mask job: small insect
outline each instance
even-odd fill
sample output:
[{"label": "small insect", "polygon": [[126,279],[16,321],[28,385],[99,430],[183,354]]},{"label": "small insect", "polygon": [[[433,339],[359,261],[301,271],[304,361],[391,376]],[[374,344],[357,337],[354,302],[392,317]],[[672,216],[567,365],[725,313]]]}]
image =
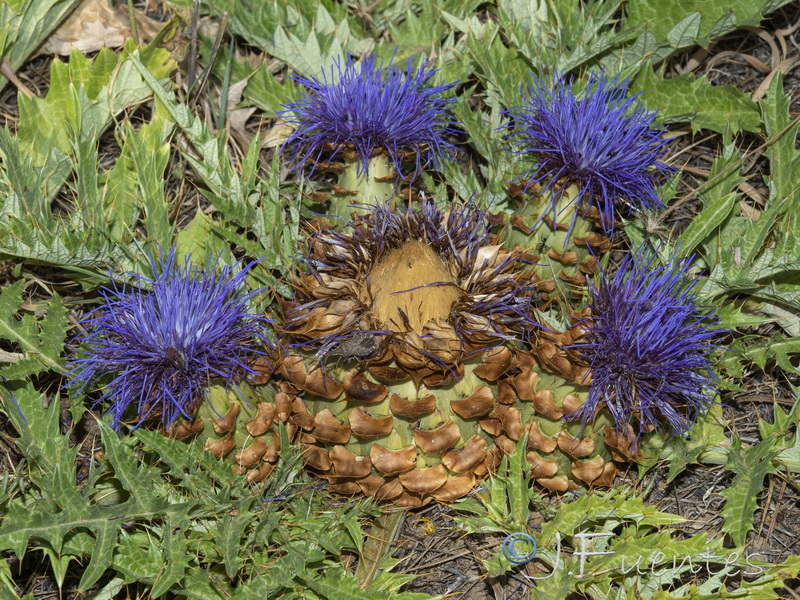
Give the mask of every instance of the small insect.
[{"label": "small insect", "polygon": [[167,357],[172,364],[172,365],[181,370],[185,370],[187,366],[187,363],[184,355],[178,349],[173,346],[168,346],[166,349],[166,353]]},{"label": "small insect", "polygon": [[370,333],[364,332],[358,332],[349,337],[327,344],[321,348],[317,354],[318,358],[335,359],[337,363],[358,360],[363,361],[373,356],[378,348],[378,342],[375,336]]}]

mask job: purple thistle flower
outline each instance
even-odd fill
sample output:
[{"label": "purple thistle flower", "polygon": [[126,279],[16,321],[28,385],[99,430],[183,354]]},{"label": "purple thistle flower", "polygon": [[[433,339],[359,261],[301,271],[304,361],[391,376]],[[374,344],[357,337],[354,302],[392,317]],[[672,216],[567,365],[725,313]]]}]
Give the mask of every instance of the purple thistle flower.
[{"label": "purple thistle flower", "polygon": [[[250,365],[252,359],[263,354],[258,348],[261,344],[272,345],[263,327],[265,319],[249,312],[248,301],[262,290],[245,293],[244,285],[249,265],[234,273],[232,267],[225,266],[216,274],[217,262],[210,263],[205,271],[193,266],[188,256],[182,268],[175,265],[174,247],[165,261],[162,256],[159,267],[150,259],[154,279],[137,276],[137,284],[130,289],[106,288],[100,291],[105,303],[88,314],[86,331],[71,342],[77,355],[69,362],[79,391],[95,380],[106,378],[105,391],[95,405],[109,399],[113,425],[117,430],[129,406],[136,405],[138,413],[136,427],[149,418],[158,417],[167,428],[180,416],[191,419],[198,404],[205,396],[207,387],[215,378],[234,385],[242,376],[254,372]],[[81,342],[86,346],[81,349],[76,348]]]},{"label": "purple thistle flower", "polygon": [[298,127],[283,146],[295,146],[294,162],[299,166],[309,160],[319,161],[326,145],[330,145],[334,156],[346,145],[352,145],[357,152],[359,173],[368,172],[368,161],[376,149],[383,149],[391,158],[400,174],[400,165],[406,154],[415,153],[416,171],[428,164],[438,167],[440,158],[452,154],[454,146],[445,140],[445,136],[456,132],[450,127],[457,124],[445,109],[455,100],[442,97],[442,93],[454,87],[455,83],[438,86],[428,85],[437,70],[427,71],[422,67],[414,73],[410,58],[405,72],[392,64],[392,59],[385,67],[382,63],[375,65],[375,55],[364,56],[358,69],[348,56],[343,69],[340,60],[331,68],[329,77],[322,70],[322,80],[294,75],[293,79],[310,90],[296,103],[282,105],[287,109],[278,114],[292,117],[286,120]]},{"label": "purple thistle flower", "polygon": [[[593,73],[589,79],[584,97],[580,100],[572,93],[573,80],[556,76],[552,91],[537,77],[526,95],[523,90],[524,105],[506,111],[514,119],[508,127],[518,130],[508,136],[520,140],[522,151],[535,153],[539,164],[528,171],[533,179],[528,185],[549,177],[545,190],[550,190],[553,196],[551,204],[556,219],[556,203],[568,184],[577,184],[580,192],[572,202],[576,204],[585,198],[588,205],[598,207],[604,229],[613,230],[615,204],[621,199],[638,208],[653,208],[664,206],[655,191],[654,175],[659,171],[671,171],[671,167],[660,161],[666,141],[660,137],[665,129],[652,126],[656,113],[646,111],[635,97],[626,98],[629,80],[608,79],[604,73],[598,75]],[[555,185],[560,182],[565,184],[556,191]]]},{"label": "purple thistle flower", "polygon": [[581,356],[589,363],[592,379],[588,400],[573,417],[581,416],[584,424],[591,419],[599,407],[605,407],[612,415],[620,432],[633,419],[639,422],[639,433],[661,428],[666,422],[674,436],[688,433],[700,413],[708,407],[716,378],[711,369],[710,353],[716,347],[712,340],[723,330],[709,328],[709,315],[698,307],[696,295],[693,291],[696,281],[687,278],[690,259],[678,260],[675,256],[666,266],[656,266],[654,256],[646,258],[641,250],[626,257],[613,277],[602,274],[597,285],[591,286],[591,318],[587,320],[586,344],[578,346]]}]

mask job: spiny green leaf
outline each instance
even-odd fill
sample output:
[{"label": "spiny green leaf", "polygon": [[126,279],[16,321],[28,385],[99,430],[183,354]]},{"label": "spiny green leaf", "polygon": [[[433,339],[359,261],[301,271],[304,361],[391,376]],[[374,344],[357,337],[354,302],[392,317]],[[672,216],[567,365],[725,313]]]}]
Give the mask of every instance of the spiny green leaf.
[{"label": "spiny green leaf", "polygon": [[392,593],[387,596],[385,591],[362,590],[359,586],[356,578],[344,574],[340,567],[333,567],[326,570],[324,576],[319,579],[307,579],[308,586],[323,598],[330,600],[409,600],[438,600],[440,596],[433,597],[423,594]]},{"label": "spiny green leaf", "polygon": [[[68,14],[79,4],[81,0],[10,0],[0,5],[0,40],[0,58],[9,60],[12,71],[16,72]],[[9,82],[4,75],[0,75],[0,90]]]},{"label": "spiny green leaf", "polygon": [[423,0],[421,10],[407,6],[405,19],[399,25],[389,24],[389,30],[401,49],[407,49],[413,51],[421,47],[437,47],[447,32],[447,24],[441,17],[439,3],[432,0]]},{"label": "spiny green leaf", "polygon": [[373,519],[371,528],[366,540],[360,549],[360,558],[356,573],[359,584],[364,587],[372,583],[385,567],[387,559],[391,560],[391,550],[394,539],[403,523],[404,512],[398,510],[384,509],[381,514]]},{"label": "spiny green leaf", "polygon": [[70,139],[96,139],[108,126],[115,115],[128,106],[138,103],[152,95],[149,87],[138,73],[129,59],[142,60],[145,67],[157,80],[164,81],[176,66],[165,49],[138,50],[129,42],[124,53],[116,54],[109,49],[103,49],[94,59],[86,58],[76,50],[71,53],[68,64],[56,59],[51,66],[51,84],[46,97],[28,99],[21,95],[19,101],[20,117],[18,129],[20,142],[29,145],[36,166],[42,166],[51,151],[67,154],[71,148]]},{"label": "spiny green leaf", "polygon": [[646,24],[659,41],[664,41],[677,24],[693,14],[699,15],[700,19],[697,36],[686,46],[698,44],[706,48],[712,40],[729,32],[736,27],[749,26],[759,26],[766,9],[775,10],[790,0],[735,0],[715,3],[702,0],[638,0],[630,4],[627,21],[629,25],[641,23]]},{"label": "spiny green leaf", "polygon": [[[68,65],[56,60],[51,67],[51,84],[46,98],[20,99],[19,135],[10,142],[7,134],[0,135],[0,150],[5,156],[4,169],[0,169],[0,187],[19,191],[6,195],[0,216],[0,252],[66,267],[79,274],[82,281],[104,281],[111,265],[123,270],[138,271],[138,261],[131,258],[139,253],[120,245],[121,240],[127,244],[132,238],[138,216],[136,203],[117,202],[113,187],[107,197],[97,187],[102,180],[96,172],[96,141],[119,111],[148,97],[152,93],[130,61],[134,58],[163,82],[175,66],[166,50],[156,47],[136,48],[129,42],[121,55],[104,49],[92,61],[73,51]],[[75,208],[68,214],[53,214],[50,201],[68,178],[71,169],[75,170]],[[145,189],[138,197],[150,200],[161,181],[160,172],[155,185]],[[152,219],[162,229],[167,222],[165,218]],[[163,163],[163,149],[160,154],[145,153],[149,156],[158,156]],[[102,206],[106,198],[110,205]],[[115,212],[122,206],[122,214]]]},{"label": "spiny green leaf", "polygon": [[771,437],[750,448],[744,448],[739,437],[735,435],[730,447],[729,458],[726,468],[735,474],[731,486],[719,493],[728,500],[721,512],[724,518],[722,530],[729,534],[735,545],[740,546],[745,545],[747,533],[754,528],[753,516],[757,508],[757,496],[764,488],[764,478],[769,474],[776,472],[771,460],[781,451],[776,446],[776,439]]},{"label": "spiny green leaf", "polygon": [[[794,388],[796,399],[790,411],[786,414],[778,403],[774,403],[773,408],[773,423],[769,423],[761,418],[758,423],[760,436],[763,440],[774,436],[783,448],[773,461],[793,473],[800,473],[800,388]],[[786,437],[792,429],[791,437],[786,441]]]},{"label": "spiny green leaf", "polygon": [[[265,112],[267,116],[272,117],[276,116],[278,112],[282,110],[282,105],[292,103],[298,100],[300,95],[300,86],[294,80],[286,78],[282,81],[278,80],[269,68],[269,62],[265,60],[254,69],[247,63],[239,63],[235,61],[232,65],[232,81],[239,81],[247,79],[247,84],[243,91],[243,96],[246,101],[255,105]],[[219,59],[215,61],[215,65],[221,65],[226,54],[222,54]]]},{"label": "spiny green leaf", "polygon": [[23,353],[19,358],[33,359],[26,362],[22,362],[0,369],[0,376],[10,379],[21,379],[47,369],[63,372],[66,370],[61,366],[61,355],[66,334],[66,311],[59,295],[54,295],[48,303],[46,316],[39,320],[32,314],[26,312],[22,314],[21,318],[17,318],[22,300],[24,281],[20,280],[0,290],[0,337],[10,341]]},{"label": "spiny green leaf", "polygon": [[147,504],[156,499],[157,481],[154,472],[150,469],[145,470],[133,454],[129,445],[123,443],[118,433],[113,430],[102,420],[97,421],[103,444],[104,451],[114,471],[115,476],[120,482],[125,490],[140,503]]},{"label": "spiny green leaf", "polygon": [[658,111],[659,119],[669,123],[690,121],[693,130],[708,129],[716,132],[734,134],[742,130],[758,132],[761,126],[761,121],[757,105],[735,87],[731,85],[714,86],[704,77],[696,78],[691,74],[683,75],[665,80],[651,69],[644,68],[632,84],[633,91],[641,91],[640,101],[650,110]]},{"label": "spiny green leaf", "polygon": [[310,33],[304,41],[293,33],[287,33],[283,28],[279,28],[274,35],[273,50],[277,56],[287,63],[297,72],[307,77],[318,77],[322,71],[327,72],[326,66],[319,43],[316,34]]},{"label": "spiny green leaf", "polygon": [[732,192],[723,196],[714,198],[703,206],[702,210],[698,213],[681,236],[681,254],[690,255],[696,247],[715,232],[729,216],[739,198],[738,194]]},{"label": "spiny green leaf", "polygon": [[188,541],[184,533],[183,528],[188,520],[185,516],[174,522],[169,516],[163,526],[162,553],[162,569],[156,577],[151,593],[154,598],[160,597],[173,589],[176,584],[182,580],[192,558],[188,551]]},{"label": "spiny green leaf", "polygon": [[66,446],[64,438],[60,433],[59,419],[60,413],[60,404],[58,394],[46,409],[43,395],[34,388],[32,382],[28,381],[10,382],[2,388],[3,409],[20,436],[16,441],[19,448],[35,466],[48,472],[52,471],[54,465],[58,460],[60,450]]},{"label": "spiny green leaf", "polygon": [[96,539],[95,546],[92,551],[89,563],[81,578],[79,585],[79,590],[86,590],[95,584],[105,573],[107,569],[111,566],[113,553],[117,539],[117,531],[118,525],[110,521],[107,521],[98,525],[96,531]]},{"label": "spiny green leaf", "polygon": [[703,564],[708,555],[726,555],[722,539],[710,540],[705,533],[682,540],[673,538],[673,532],[665,530],[649,534],[634,526],[627,526],[618,534],[609,538],[608,545],[601,550],[610,554],[590,557],[584,567],[584,573],[597,574],[591,579],[583,579],[578,584],[578,589],[585,591],[598,590],[605,594],[611,594],[615,586],[625,589],[638,588],[644,596],[649,597],[656,591],[667,587],[680,580],[681,576]]},{"label": "spiny green leaf", "polygon": [[790,105],[791,99],[784,91],[783,76],[780,70],[773,79],[761,104],[762,117],[767,134],[771,140],[766,152],[770,165],[771,200],[776,201],[793,198],[793,204],[796,208],[800,202],[797,198],[800,187],[800,153],[795,144],[800,126],[800,121],[795,120],[793,124],[790,118]]},{"label": "spiny green leaf", "polygon": [[224,517],[219,529],[218,542],[223,558],[226,573],[230,579],[234,578],[242,566],[243,560],[239,553],[244,532],[253,517],[246,502],[237,507],[235,514],[227,513]]}]

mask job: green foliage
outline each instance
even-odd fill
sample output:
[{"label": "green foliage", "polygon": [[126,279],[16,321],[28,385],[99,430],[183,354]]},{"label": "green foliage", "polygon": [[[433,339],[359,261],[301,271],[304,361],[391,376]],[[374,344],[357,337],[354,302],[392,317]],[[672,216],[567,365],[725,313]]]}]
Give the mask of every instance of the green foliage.
[{"label": "green foliage", "polygon": [[800,473],[800,430],[797,426],[800,421],[800,387],[793,387],[796,400],[790,411],[786,414],[777,403],[773,405],[773,424],[763,420],[759,420],[759,433],[763,440],[774,439],[776,447],[783,447],[774,458],[773,463],[791,472]]},{"label": "green foliage", "polygon": [[[288,271],[299,234],[299,212],[295,206],[288,206],[279,191],[278,172],[278,158],[276,154],[268,180],[258,178],[258,164],[260,144],[258,135],[252,142],[239,170],[235,169],[227,152],[225,135],[215,136],[199,118],[193,115],[186,104],[179,103],[173,93],[164,89],[141,62],[135,60],[136,67],[151,88],[157,100],[190,143],[190,147],[183,150],[182,155],[207,188],[201,193],[218,208],[224,221],[220,223],[208,222],[201,216],[195,225],[202,231],[206,227],[222,240],[237,244],[253,255],[262,258],[253,273],[259,278],[259,284],[273,286],[283,293],[289,293],[285,285],[280,284],[272,270]],[[258,242],[254,243],[236,230],[242,227],[253,233]]]},{"label": "green foliage", "polygon": [[757,494],[763,490],[763,483],[766,476],[776,472],[771,460],[781,451],[776,446],[774,437],[766,439],[755,446],[745,449],[738,436],[734,436],[729,453],[726,468],[735,474],[732,484],[720,494],[728,500],[722,510],[724,521],[722,528],[738,547],[745,544],[747,533],[753,529],[753,516],[757,507]]},{"label": "green foliage", "polygon": [[[155,46],[139,49],[130,44],[119,55],[105,48],[92,61],[74,50],[67,65],[56,60],[52,63],[50,88],[44,99],[19,97],[20,115],[17,137],[0,129],[0,152],[4,159],[0,175],[0,189],[5,192],[0,203],[0,253],[52,264],[70,269],[94,283],[103,280],[110,264],[134,272],[142,259],[133,259],[141,250],[132,240],[133,224],[143,210],[148,231],[156,242],[165,242],[168,238],[161,181],[168,149],[165,145],[170,126],[161,122],[161,147],[153,147],[154,135],[146,144],[147,126],[139,138],[128,125],[122,163],[129,162],[128,176],[121,176],[122,164],[102,178],[97,172],[97,140],[122,110],[147,98],[151,91],[132,64],[141,59],[160,81],[164,82],[175,66],[166,51]],[[68,212],[55,211],[52,202],[72,174],[74,203]],[[127,188],[128,194],[122,197],[121,188]],[[138,174],[138,183],[130,171]]]},{"label": "green foliage", "polygon": [[670,483],[689,465],[703,462],[713,464],[717,462],[727,460],[729,441],[725,434],[725,422],[722,417],[722,406],[716,398],[715,402],[705,414],[701,415],[693,426],[690,438],[679,436],[673,437],[665,444],[660,437],[645,437],[642,441],[642,452],[645,457],[638,465],[640,476],[661,461],[668,463],[666,483]]},{"label": "green foliage", "polygon": [[220,16],[227,11],[229,16],[228,26],[231,32],[238,34],[251,45],[258,48],[283,61],[295,71],[307,76],[320,77],[322,68],[328,69],[344,51],[356,54],[364,53],[372,44],[371,40],[365,39],[356,21],[348,17],[346,5],[328,0],[321,2],[312,2],[301,0],[290,5],[281,1],[239,0],[234,4],[226,0],[211,0],[203,3],[203,9]]},{"label": "green foliage", "polygon": [[164,82],[176,66],[165,50],[155,47],[138,49],[129,43],[120,55],[104,48],[94,59],[86,58],[74,48],[67,64],[55,59],[51,66],[49,91],[43,99],[19,97],[20,122],[18,128],[20,142],[32,155],[34,165],[41,166],[47,162],[51,153],[62,155],[70,153],[73,141],[96,140],[119,112],[144,100],[151,95],[149,88],[133,66],[132,59],[143,61],[154,77]]},{"label": "green foliage", "polygon": [[738,0],[730,2],[707,2],[700,0],[640,0],[629,5],[628,22],[645,24],[659,41],[664,41],[681,22],[688,30],[690,21],[694,33],[679,49],[694,45],[708,47],[711,41],[739,27],[750,26],[758,26],[764,15],[788,3],[789,0],[767,0],[755,2],[751,0]]},{"label": "green foliage", "polygon": [[[544,510],[541,506],[543,520],[540,531],[531,531],[527,527],[503,529],[512,522],[493,512],[494,507],[486,504],[484,510],[471,498],[460,501],[456,506],[472,514],[455,519],[459,526],[470,533],[483,530],[474,524],[475,520],[493,523],[490,530],[508,534],[519,531],[529,532],[537,542],[537,553],[522,573],[537,596],[559,598],[579,593],[592,598],[628,597],[629,590],[637,590],[642,598],[717,598],[738,597],[738,591],[727,589],[726,580],[742,572],[750,576],[744,584],[750,592],[764,598],[778,598],[773,589],[781,586],[781,577],[796,576],[800,563],[795,557],[776,567],[759,561],[756,552],[724,547],[722,538],[710,539],[704,534],[681,538],[671,529],[685,520],[647,505],[630,490],[615,489],[609,491],[580,495],[572,501],[564,501],[556,509]],[[490,577],[505,573],[515,567],[499,552],[483,563]],[[702,571],[712,576],[699,590],[692,584],[682,584]],[[507,485],[507,474],[500,474],[501,486]],[[485,484],[491,488],[496,484],[493,478]]]},{"label": "green foliage", "polygon": [[526,435],[517,445],[514,454],[505,456],[495,476],[486,481],[474,494],[459,501],[457,505],[458,510],[472,514],[469,518],[457,519],[458,525],[470,533],[511,532],[527,530],[530,513],[530,505],[541,501],[541,496],[530,487],[529,467],[525,457]]},{"label": "green foliage", "polygon": [[24,281],[20,280],[15,283],[0,289],[0,337],[12,343],[19,351],[13,354],[5,353],[7,357],[3,362],[11,363],[0,369],[0,378],[11,380],[21,380],[46,370],[63,371],[61,356],[64,345],[66,327],[66,310],[59,295],[54,295],[45,307],[45,315],[39,320],[30,312],[30,308],[25,308],[20,318],[16,318],[23,301]]},{"label": "green foliage", "polygon": [[[246,61],[240,62],[234,59],[231,63],[231,82],[247,81],[242,93],[244,101],[239,106],[253,105],[264,111],[267,116],[276,116],[278,112],[282,110],[281,105],[295,101],[300,97],[300,86],[291,79],[287,78],[280,82],[270,69],[270,62],[264,58],[257,66],[253,67]],[[222,78],[224,71],[224,66],[227,62],[230,55],[229,49],[223,49],[214,64],[214,74]]]},{"label": "green foliage", "polygon": [[[79,4],[79,0],[7,0],[0,5],[0,60],[8,59],[12,71],[16,71],[42,43],[68,14]],[[0,90],[9,82],[4,75],[0,75]]]},{"label": "green foliage", "polygon": [[665,79],[651,69],[646,68],[641,70],[632,87],[637,91],[641,91],[641,101],[649,110],[658,111],[659,118],[666,123],[690,122],[693,130],[707,129],[721,133],[735,134],[743,130],[758,131],[760,122],[758,106],[745,94],[732,85],[713,85],[704,77],[696,78],[691,74]]},{"label": "green foliage", "polygon": [[0,547],[23,557],[32,543],[49,557],[60,586],[74,562],[83,566],[80,589],[86,590],[111,570],[121,582],[145,582],[154,598],[171,594],[188,598],[217,598],[220,593],[246,598],[268,597],[301,598],[311,589],[319,599],[336,598],[418,600],[421,596],[396,591],[404,579],[380,578],[368,592],[359,589],[355,577],[340,566],[342,553],[356,553],[364,538],[358,519],[374,511],[362,501],[338,501],[316,490],[313,483],[298,472],[298,456],[286,440],[279,470],[266,486],[248,487],[241,476],[232,475],[229,464],[217,461],[198,445],[189,445],[140,429],[134,436],[122,438],[99,420],[103,459],[89,460],[88,477],[76,479],[76,459],[80,448],[68,446],[68,435],[60,434],[58,399],[44,410],[41,397],[29,384],[16,387],[16,406],[4,401],[4,410],[21,433],[16,443],[27,456],[26,477],[31,484],[9,501],[0,526]]}]

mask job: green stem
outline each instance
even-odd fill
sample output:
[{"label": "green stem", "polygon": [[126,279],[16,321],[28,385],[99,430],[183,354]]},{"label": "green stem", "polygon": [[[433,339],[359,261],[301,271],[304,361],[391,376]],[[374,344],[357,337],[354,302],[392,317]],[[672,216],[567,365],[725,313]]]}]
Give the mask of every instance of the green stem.
[{"label": "green stem", "polygon": [[336,195],[332,198],[329,212],[350,221],[353,213],[366,214],[370,210],[359,207],[355,207],[351,205],[379,205],[391,201],[391,207],[395,209],[395,167],[390,158],[382,154],[378,154],[368,159],[368,174],[362,170],[359,176],[358,160],[354,159],[345,159],[346,167],[339,176],[338,185],[347,190],[355,193],[355,195]]}]

